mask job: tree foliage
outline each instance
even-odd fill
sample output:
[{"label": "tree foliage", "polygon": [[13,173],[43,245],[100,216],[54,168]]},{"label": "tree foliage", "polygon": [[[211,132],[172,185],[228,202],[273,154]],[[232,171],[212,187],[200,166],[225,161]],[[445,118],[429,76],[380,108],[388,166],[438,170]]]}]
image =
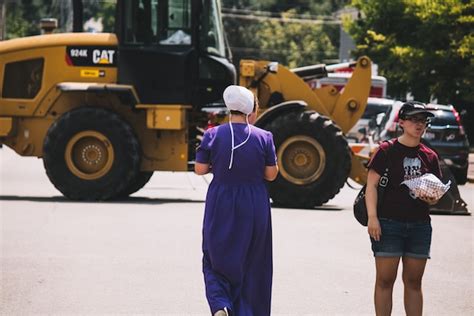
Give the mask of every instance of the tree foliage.
[{"label": "tree foliage", "polygon": [[[231,48],[234,55],[234,63],[243,58],[264,59],[279,62],[290,67],[295,67],[324,62],[331,60],[337,59],[338,55],[337,47],[332,42],[328,32],[322,25],[306,23],[296,23],[285,21],[285,18],[294,12],[290,11],[282,14],[282,20],[248,21],[244,21],[236,19],[224,19],[224,23]],[[338,29],[338,25],[332,27]]]},{"label": "tree foliage", "polygon": [[256,35],[256,39],[259,43],[261,49],[265,52],[278,52],[278,60],[291,68],[311,64],[320,63],[325,60],[337,58],[338,54],[337,48],[333,46],[327,34],[323,32],[321,25],[294,23],[289,23],[273,21],[265,21]]},{"label": "tree foliage", "polygon": [[[320,19],[322,15],[326,18],[345,5],[349,0],[292,0],[288,1],[276,0],[222,0],[223,8],[245,9],[250,15],[257,14],[261,11],[272,12],[273,19],[262,20],[254,19],[243,19],[236,16],[224,16],[224,24],[229,42],[234,56],[234,63],[238,63],[239,59],[246,58],[263,59],[277,61],[290,67],[302,66],[317,63],[330,63],[338,60],[339,34],[340,25],[328,24],[319,24],[311,23],[311,20]],[[289,20],[292,18],[307,19],[306,21]]]},{"label": "tree foliage", "polygon": [[454,0],[352,0],[352,5],[360,10],[360,19],[345,22],[345,27],[353,37],[357,46],[354,55],[369,55],[379,66],[379,72],[388,78],[390,95],[404,98],[407,92],[412,94],[415,99],[426,102],[436,98],[439,103],[454,104],[462,109],[474,105],[473,88],[473,59],[474,37],[472,33],[474,18],[473,14],[474,4],[468,1]]},{"label": "tree foliage", "polygon": [[221,0],[223,7],[230,8],[234,8],[254,10],[268,11],[280,13],[281,12],[286,12],[291,10],[296,13],[300,14],[317,15],[330,15],[334,12],[343,7],[348,3],[348,0],[271,0]]},{"label": "tree foliage", "polygon": [[[20,1],[7,2],[6,29],[6,39],[36,35],[41,33],[39,23],[42,18],[58,18],[59,28],[58,32],[72,31],[72,1],[62,0],[22,0]],[[96,20],[101,19],[104,32],[113,32],[115,20],[115,2],[102,0],[83,0],[84,8],[84,22],[92,18]]]}]

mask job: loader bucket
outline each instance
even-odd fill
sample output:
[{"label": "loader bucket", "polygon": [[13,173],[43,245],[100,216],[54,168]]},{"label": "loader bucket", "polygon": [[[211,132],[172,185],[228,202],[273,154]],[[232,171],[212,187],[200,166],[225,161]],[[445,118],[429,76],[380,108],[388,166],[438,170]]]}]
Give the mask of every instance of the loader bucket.
[{"label": "loader bucket", "polygon": [[442,175],[442,182],[446,183],[451,180],[451,185],[449,191],[439,200],[437,204],[430,206],[430,213],[456,214],[465,215],[470,215],[469,211],[468,211],[466,202],[461,198],[457,184],[453,175],[449,168],[443,160],[444,159],[440,159],[440,164]]}]

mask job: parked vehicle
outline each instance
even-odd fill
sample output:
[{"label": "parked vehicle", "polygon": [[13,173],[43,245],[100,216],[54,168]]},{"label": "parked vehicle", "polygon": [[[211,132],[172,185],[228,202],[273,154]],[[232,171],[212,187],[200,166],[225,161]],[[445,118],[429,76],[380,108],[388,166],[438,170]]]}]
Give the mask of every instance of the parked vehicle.
[{"label": "parked vehicle", "polygon": [[[315,79],[308,81],[308,83],[313,89],[318,88],[329,86],[334,86],[339,92],[346,86],[352,75],[352,69],[348,72],[341,72],[329,73],[326,77]],[[387,90],[387,79],[382,76],[371,76],[371,85],[369,95],[370,97],[385,98]]]},{"label": "parked vehicle", "polygon": [[390,110],[392,106],[396,101],[392,99],[379,98],[369,97],[365,111],[354,127],[350,130],[347,134],[348,141],[363,142],[365,141],[365,133],[361,133],[360,129],[368,129],[371,121],[375,119],[375,122],[377,117],[380,113],[386,114]]},{"label": "parked vehicle", "polygon": [[[469,143],[459,114],[456,110],[453,105],[449,105],[427,104],[427,108],[435,115],[430,121],[423,138],[427,142],[434,148],[449,168],[453,174],[457,184],[465,184],[467,180],[468,161],[469,149]],[[373,124],[374,128],[374,140],[379,141],[396,137],[401,134],[401,130],[398,124],[398,112],[403,102],[397,101],[390,108],[383,118],[379,118],[381,124]]]}]

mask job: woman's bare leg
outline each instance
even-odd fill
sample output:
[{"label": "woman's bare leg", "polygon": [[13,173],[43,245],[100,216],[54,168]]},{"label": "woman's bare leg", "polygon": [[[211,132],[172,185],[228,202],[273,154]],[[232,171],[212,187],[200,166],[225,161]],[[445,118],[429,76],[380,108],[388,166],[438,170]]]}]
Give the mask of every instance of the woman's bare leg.
[{"label": "woman's bare leg", "polygon": [[427,260],[428,259],[422,259],[407,257],[403,257],[402,261],[403,263],[403,272],[402,276],[404,284],[404,303],[406,314],[408,316],[421,316],[423,308],[422,280]]},{"label": "woman's bare leg", "polygon": [[400,257],[375,257],[376,267],[376,280],[374,297],[376,316],[382,316],[391,315],[392,307],[392,298],[393,286],[397,276],[397,272],[400,259]]}]

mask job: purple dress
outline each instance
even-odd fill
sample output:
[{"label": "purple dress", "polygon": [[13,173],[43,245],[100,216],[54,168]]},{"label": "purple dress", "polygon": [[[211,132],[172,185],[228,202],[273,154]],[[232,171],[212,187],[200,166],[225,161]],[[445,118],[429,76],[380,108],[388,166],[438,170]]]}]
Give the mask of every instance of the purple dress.
[{"label": "purple dress", "polygon": [[[276,162],[275,150],[271,133],[253,126],[250,137],[244,145],[234,150],[232,168],[229,169],[231,150],[231,133],[229,124],[224,124],[206,131],[201,144],[196,153],[196,161],[212,165],[213,179],[209,186],[206,199],[203,229],[203,269],[207,299],[212,313],[227,307],[232,315],[259,316],[270,315],[272,277],[272,234],[269,196],[264,178],[264,166],[274,166]],[[242,143],[248,136],[248,126],[244,123],[232,123],[235,145]]]}]

